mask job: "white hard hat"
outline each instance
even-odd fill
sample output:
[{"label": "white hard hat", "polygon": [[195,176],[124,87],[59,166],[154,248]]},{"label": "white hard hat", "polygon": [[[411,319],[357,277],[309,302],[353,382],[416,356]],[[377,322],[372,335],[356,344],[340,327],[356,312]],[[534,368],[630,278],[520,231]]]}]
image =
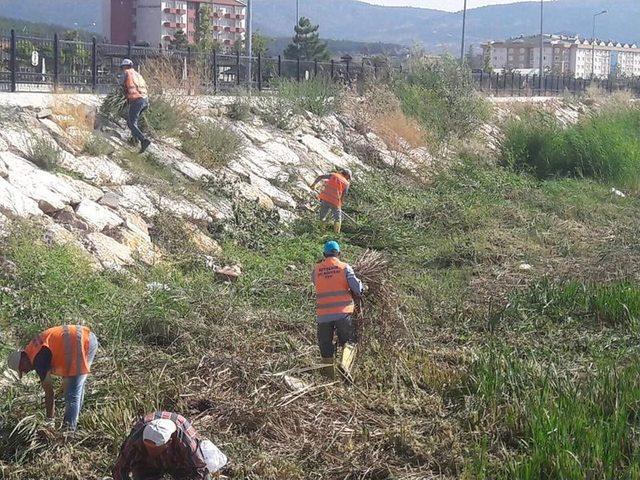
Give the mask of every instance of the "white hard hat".
[{"label": "white hard hat", "polygon": [[145,427],[143,433],[143,440],[147,440],[158,446],[162,446],[169,442],[173,434],[177,429],[176,423],[168,419],[157,419],[148,423]]},{"label": "white hard hat", "polygon": [[344,168],[340,170],[348,175],[350,179],[353,179],[353,174],[350,168]]},{"label": "white hard hat", "polygon": [[226,465],[228,460],[224,453],[221,452],[216,445],[215,445],[209,440],[203,440],[200,445],[204,460],[207,466],[209,473],[214,473],[222,469]]},{"label": "white hard hat", "polygon": [[15,350],[9,354],[7,360],[7,364],[8,368],[16,372],[20,378],[22,375],[20,368],[20,363],[22,354],[22,350]]},{"label": "white hard hat", "polygon": [[123,59],[120,66],[122,67],[129,66],[133,67],[133,61],[130,59],[127,58]]}]

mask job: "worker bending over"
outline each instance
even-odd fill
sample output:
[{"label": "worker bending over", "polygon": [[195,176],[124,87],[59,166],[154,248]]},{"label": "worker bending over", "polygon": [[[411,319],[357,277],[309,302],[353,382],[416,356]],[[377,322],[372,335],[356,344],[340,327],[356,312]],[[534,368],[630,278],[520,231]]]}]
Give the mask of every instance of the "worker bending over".
[{"label": "worker bending over", "polygon": [[207,480],[227,463],[227,458],[211,441],[200,438],[188,420],[177,413],[160,411],[150,414],[138,421],[121,447],[120,453],[113,470],[113,480],[160,480],[166,475],[177,480]]},{"label": "worker bending over", "polygon": [[79,416],[84,398],[85,384],[98,347],[97,337],[87,327],[78,325],[64,325],[45,330],[36,337],[22,350],[15,351],[10,354],[7,361],[8,367],[17,372],[19,377],[28,372],[35,370],[39,377],[45,394],[46,416],[52,420],[55,416],[55,402],[52,376],[58,376],[63,377],[63,386],[65,401],[65,408],[63,425],[71,431],[76,431]]},{"label": "worker bending over", "polygon": [[342,209],[343,201],[348,191],[352,177],[351,169],[345,168],[337,172],[326,175],[318,176],[311,186],[314,190],[319,182],[324,181],[324,187],[319,196],[320,204],[319,217],[321,221],[325,221],[330,211],[333,215],[334,227],[334,233],[340,234],[342,219]]},{"label": "worker bending over", "polygon": [[364,288],[362,283],[356,276],[351,266],[340,260],[340,245],[334,241],[329,241],[324,246],[324,259],[317,264],[311,277],[316,290],[317,338],[323,364],[327,365],[323,372],[333,377],[336,349],[333,341],[335,332],[338,338],[339,345],[344,346],[348,344],[355,345],[356,341],[352,318],[355,308],[355,302],[360,302]]},{"label": "worker bending over", "polygon": [[141,143],[140,153],[144,153],[152,142],[150,141],[139,128],[139,119],[141,115],[149,106],[147,85],[141,74],[134,69],[133,62],[129,59],[124,59],[121,64],[123,72],[123,85],[124,91],[128,104],[128,111],[127,124],[134,138]]}]

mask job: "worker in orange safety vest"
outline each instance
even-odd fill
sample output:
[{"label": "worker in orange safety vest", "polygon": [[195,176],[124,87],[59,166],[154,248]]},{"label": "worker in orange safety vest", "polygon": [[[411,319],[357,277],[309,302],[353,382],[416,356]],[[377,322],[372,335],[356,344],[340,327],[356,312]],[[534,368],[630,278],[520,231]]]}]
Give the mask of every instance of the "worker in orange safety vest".
[{"label": "worker in orange safety vest", "polygon": [[98,340],[88,327],[77,325],[65,325],[47,329],[34,338],[24,349],[15,351],[10,354],[7,360],[8,367],[16,372],[20,378],[26,373],[35,370],[39,377],[45,394],[45,402],[46,414],[49,419],[53,419],[55,415],[55,402],[52,376],[58,376],[63,377],[63,385],[65,400],[65,410],[63,423],[71,432],[76,430],[80,411],[82,407],[84,396],[85,384],[98,347]]},{"label": "worker in orange safety vest", "polygon": [[317,177],[311,186],[313,190],[320,182],[324,180],[324,187],[319,196],[320,204],[319,217],[321,221],[325,220],[331,211],[333,216],[334,233],[339,234],[341,230],[343,201],[349,189],[353,176],[350,169],[345,168],[337,172],[326,175],[322,175]]},{"label": "worker in orange safety vest", "polygon": [[129,107],[127,121],[128,126],[134,138],[141,143],[140,153],[144,153],[152,142],[146,137],[139,127],[139,120],[140,116],[149,106],[147,85],[141,74],[134,69],[132,60],[128,59],[124,59],[121,64],[123,72],[123,86],[126,99]]},{"label": "worker in orange safety vest", "polygon": [[312,275],[312,280],[315,287],[316,297],[316,308],[317,338],[325,373],[332,376],[334,371],[334,360],[336,352],[336,348],[333,342],[335,332],[338,338],[338,344],[343,347],[348,344],[355,345],[357,341],[352,319],[355,309],[356,302],[360,303],[364,290],[364,285],[356,276],[352,267],[339,259],[341,253],[339,244],[334,241],[329,241],[323,246],[324,259],[317,263]]}]

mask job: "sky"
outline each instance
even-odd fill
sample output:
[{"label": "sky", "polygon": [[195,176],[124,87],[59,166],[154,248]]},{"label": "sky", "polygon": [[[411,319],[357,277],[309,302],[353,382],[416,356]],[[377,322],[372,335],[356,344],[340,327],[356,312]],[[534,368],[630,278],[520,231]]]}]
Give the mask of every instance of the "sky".
[{"label": "sky", "polygon": [[[391,6],[408,6],[430,8],[451,11],[459,11],[463,9],[464,0],[361,0],[367,3]],[[514,3],[532,0],[467,0],[467,8],[474,8],[482,6],[499,4]]]}]

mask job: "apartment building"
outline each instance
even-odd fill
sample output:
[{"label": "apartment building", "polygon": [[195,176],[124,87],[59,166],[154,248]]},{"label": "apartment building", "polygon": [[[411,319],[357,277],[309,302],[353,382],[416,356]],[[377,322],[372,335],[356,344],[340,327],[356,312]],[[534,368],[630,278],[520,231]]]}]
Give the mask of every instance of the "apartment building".
[{"label": "apartment building", "polygon": [[[634,44],[624,44],[617,42],[597,40],[590,40],[558,35],[545,35],[543,41],[543,68],[545,72],[582,78],[596,77],[605,78],[613,74],[630,77],[640,76],[640,48]],[[507,70],[530,69],[538,69],[540,58],[540,36],[522,36],[503,41],[493,41],[483,44],[483,55],[493,69]]]},{"label": "apartment building", "polygon": [[117,44],[125,44],[130,41],[135,44],[147,43],[153,46],[162,45],[167,48],[179,30],[185,33],[190,44],[195,42],[197,20],[203,6],[208,4],[210,12],[209,18],[213,38],[227,49],[231,49],[244,41],[246,29],[246,5],[238,0],[105,0],[109,6],[106,16],[110,26],[108,38],[111,42]]}]

